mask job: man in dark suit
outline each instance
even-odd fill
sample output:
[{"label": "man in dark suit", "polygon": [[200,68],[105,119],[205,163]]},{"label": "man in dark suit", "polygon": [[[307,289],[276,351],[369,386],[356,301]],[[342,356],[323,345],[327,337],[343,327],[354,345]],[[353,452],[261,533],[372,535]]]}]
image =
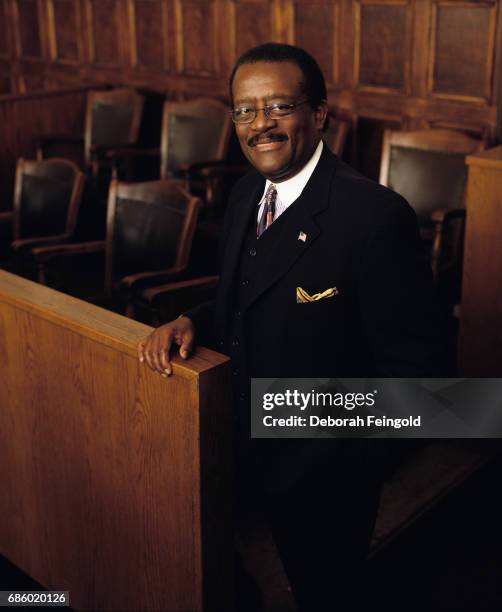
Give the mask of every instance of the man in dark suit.
[{"label": "man in dark suit", "polygon": [[177,343],[182,357],[188,358],[196,338],[231,356],[235,405],[239,502],[255,497],[265,509],[299,608],[307,612],[353,609],[359,569],[368,549],[381,487],[380,455],[383,448],[373,440],[255,440],[250,438],[249,394],[251,377],[406,377],[435,375],[440,350],[430,271],[426,264],[414,212],[400,196],[358,174],[332,154],[321,139],[328,111],[324,78],[313,57],[293,46],[270,43],[250,50],[239,59],[231,76],[232,115],[242,150],[254,168],[236,185],[229,200],[222,238],[220,285],[216,303],[204,304],[156,330],[139,347],[140,359],[166,377],[172,373],[168,351]]}]

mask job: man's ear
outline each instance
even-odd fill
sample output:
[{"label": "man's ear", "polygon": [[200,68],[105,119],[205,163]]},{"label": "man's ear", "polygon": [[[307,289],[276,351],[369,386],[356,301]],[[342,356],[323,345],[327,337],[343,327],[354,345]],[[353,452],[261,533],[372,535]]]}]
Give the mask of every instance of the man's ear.
[{"label": "man's ear", "polygon": [[326,100],[322,100],[315,111],[315,116],[316,126],[319,131],[323,131],[324,126],[329,109],[328,105]]}]

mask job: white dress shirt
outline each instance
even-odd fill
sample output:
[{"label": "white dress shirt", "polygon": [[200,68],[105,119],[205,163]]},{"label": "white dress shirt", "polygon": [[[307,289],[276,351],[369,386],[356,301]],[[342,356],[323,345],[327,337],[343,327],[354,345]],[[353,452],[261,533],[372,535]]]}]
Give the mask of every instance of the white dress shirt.
[{"label": "white dress shirt", "polygon": [[[311,176],[321,156],[323,148],[323,141],[321,139],[313,155],[304,167],[294,176],[282,182],[274,183],[277,191],[277,198],[275,204],[275,210],[274,221],[299,197]],[[258,211],[257,222],[258,222],[265,208],[265,195],[269,186],[272,182],[267,178],[263,194],[258,204]]]}]

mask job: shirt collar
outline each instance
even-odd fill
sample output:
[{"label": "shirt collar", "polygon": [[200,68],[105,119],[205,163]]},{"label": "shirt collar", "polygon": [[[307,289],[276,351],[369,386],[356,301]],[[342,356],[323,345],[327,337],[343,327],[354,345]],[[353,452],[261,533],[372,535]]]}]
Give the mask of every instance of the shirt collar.
[{"label": "shirt collar", "polygon": [[[295,201],[301,194],[312,174],[321,156],[323,148],[323,142],[321,138],[312,156],[305,166],[295,175],[289,179],[275,184],[277,191],[277,197],[286,208]],[[261,205],[271,181],[267,179],[265,185],[263,194],[258,204]]]}]

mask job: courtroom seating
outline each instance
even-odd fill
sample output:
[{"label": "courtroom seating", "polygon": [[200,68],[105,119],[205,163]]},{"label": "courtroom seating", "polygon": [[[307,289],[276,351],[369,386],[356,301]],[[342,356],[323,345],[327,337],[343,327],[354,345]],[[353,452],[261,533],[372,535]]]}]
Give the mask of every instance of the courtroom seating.
[{"label": "courtroom seating", "polygon": [[38,281],[108,308],[133,316],[133,305],[132,296],[143,288],[181,279],[188,268],[191,246],[199,208],[199,200],[187,193],[179,181],[163,180],[140,183],[128,183],[111,180],[108,199],[106,240],[35,249],[34,254],[39,273]]},{"label": "courtroom seating", "polygon": [[177,102],[169,101],[164,102],[160,148],[139,149],[129,148],[120,148],[109,153],[112,162],[114,178],[136,179],[135,168],[142,159],[150,159],[152,164],[158,164],[160,179],[176,178],[184,180],[187,190],[202,198],[203,204],[212,205],[216,200],[215,177],[221,177],[221,169],[211,174],[211,167],[220,165],[226,158],[231,131],[231,120],[226,106],[217,100],[206,98],[200,98],[189,101]]},{"label": "courtroom seating", "polygon": [[430,129],[418,131],[398,131],[386,130],[384,135],[380,171],[380,182],[404,196],[417,213],[422,238],[428,249],[435,282],[448,310],[460,300],[461,269],[463,254],[463,239],[465,219],[465,209],[464,205],[467,171],[465,156],[481,150],[485,147],[481,140],[456,131],[444,129]]},{"label": "courtroom seating", "polygon": [[145,98],[134,90],[123,88],[108,90],[93,90],[88,93],[84,123],[84,131],[82,136],[74,137],[51,135],[46,136],[38,143],[37,154],[39,160],[59,155],[62,148],[66,156],[70,156],[81,164],[82,168],[91,173],[94,178],[98,177],[99,171],[104,165],[110,165],[104,152],[113,147],[132,145],[137,142]]},{"label": "courtroom seating", "polygon": [[72,161],[57,158],[39,161],[21,159],[17,160],[13,207],[12,211],[3,212],[0,216],[0,224],[10,224],[12,229],[8,268],[22,274],[30,275],[31,251],[34,247],[51,244],[62,244],[70,241],[74,234],[85,181],[84,175]]}]

